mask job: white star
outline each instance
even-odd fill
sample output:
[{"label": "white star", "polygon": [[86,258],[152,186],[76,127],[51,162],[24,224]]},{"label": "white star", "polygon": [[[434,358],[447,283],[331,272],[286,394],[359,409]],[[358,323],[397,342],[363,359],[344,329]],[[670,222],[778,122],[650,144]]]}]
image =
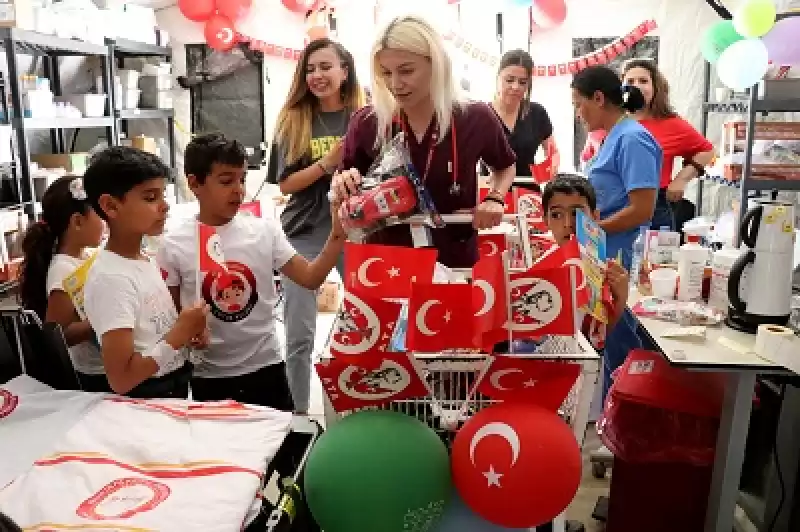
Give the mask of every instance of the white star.
[{"label": "white star", "polygon": [[529,379],[523,383],[524,387],[533,387],[536,385],[537,381],[532,379]]},{"label": "white star", "polygon": [[443,318],[445,322],[449,322],[451,318],[451,314],[449,310],[447,311],[446,311]]},{"label": "white star", "polygon": [[487,487],[496,486],[501,488],[500,479],[504,475],[499,473],[495,472],[492,465],[489,466],[489,471],[483,473],[487,480]]},{"label": "white star", "polygon": [[391,269],[387,270],[388,275],[392,278],[396,277],[400,275],[400,270],[396,267],[394,265]]}]

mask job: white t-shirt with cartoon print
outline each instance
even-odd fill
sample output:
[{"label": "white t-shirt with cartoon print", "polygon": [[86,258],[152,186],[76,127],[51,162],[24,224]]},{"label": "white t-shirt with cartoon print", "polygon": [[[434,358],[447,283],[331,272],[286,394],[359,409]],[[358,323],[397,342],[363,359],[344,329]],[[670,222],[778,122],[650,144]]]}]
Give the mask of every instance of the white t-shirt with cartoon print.
[{"label": "white t-shirt with cartoon print", "polygon": [[[105,371],[100,351],[94,343],[86,341],[68,348],[74,368],[81,373],[92,375],[103,375]],[[83,264],[84,260],[60,253],[54,255],[49,267],[46,279],[46,289],[48,297],[54,290],[64,291],[63,284],[64,279],[70,275]]]},{"label": "white t-shirt with cartoon print", "polygon": [[216,227],[228,271],[232,278],[231,285],[221,289],[217,286],[217,275],[203,275],[198,290],[198,236],[196,219],[188,219],[165,234],[157,257],[157,261],[168,286],[179,286],[182,306],[191,305],[201,298],[210,306],[209,323],[211,334],[210,346],[202,353],[195,367],[195,375],[202,378],[218,378],[244,375],[282,361],[280,341],[276,331],[275,306],[277,299],[273,272],[282,268],[296,253],[277,221],[239,214],[226,225]]},{"label": "white t-shirt with cartoon print", "polygon": [[[102,336],[109,331],[120,329],[131,329],[133,334],[134,351],[146,356],[164,337],[174,325],[178,316],[174,303],[157,266],[152,261],[129,259],[102,248],[89,272],[85,288],[85,313],[102,344]],[[160,368],[156,376],[161,376],[179,369],[186,360],[177,357]]]}]

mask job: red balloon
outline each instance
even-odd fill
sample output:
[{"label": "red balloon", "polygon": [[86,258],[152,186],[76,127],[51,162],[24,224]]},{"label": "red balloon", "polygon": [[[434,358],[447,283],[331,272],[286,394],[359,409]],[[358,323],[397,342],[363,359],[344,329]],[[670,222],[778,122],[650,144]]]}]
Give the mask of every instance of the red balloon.
[{"label": "red balloon", "polygon": [[178,7],[182,14],[188,19],[193,21],[202,22],[209,20],[216,10],[215,0],[178,0]]},{"label": "red balloon", "polygon": [[282,0],[283,5],[289,10],[293,12],[298,13],[304,14],[311,10],[315,8],[320,1],[316,0]]},{"label": "red balloon", "polygon": [[533,20],[536,25],[544,29],[554,28],[563,23],[567,15],[567,8],[565,0],[534,0],[531,11],[531,15]]},{"label": "red balloon", "polygon": [[216,0],[216,6],[218,14],[228,17],[230,20],[235,21],[240,20],[246,16],[252,7],[252,0]]},{"label": "red balloon", "polygon": [[207,21],[204,29],[204,33],[206,41],[211,48],[220,51],[229,51],[235,47],[237,39],[235,27],[229,18],[221,15],[215,15]]},{"label": "red balloon", "polygon": [[573,432],[558,415],[536,406],[520,403],[503,403],[481,410],[465,423],[455,437],[452,449],[452,470],[454,484],[464,502],[476,513],[496,525],[515,529],[536,527],[551,520],[562,512],[574,498],[581,480],[581,453]]}]

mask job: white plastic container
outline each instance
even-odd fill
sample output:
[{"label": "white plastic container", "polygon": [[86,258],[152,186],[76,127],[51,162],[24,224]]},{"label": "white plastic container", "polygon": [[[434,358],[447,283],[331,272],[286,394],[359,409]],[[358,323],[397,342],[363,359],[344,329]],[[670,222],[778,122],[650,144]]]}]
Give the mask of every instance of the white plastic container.
[{"label": "white plastic container", "polygon": [[649,275],[653,296],[662,299],[671,300],[675,298],[676,283],[678,278],[678,273],[672,268],[665,267],[652,270]]},{"label": "white plastic container", "polygon": [[711,307],[721,311],[727,311],[729,303],[728,292],[728,284],[731,268],[742,252],[733,247],[726,244],[723,248],[713,253],[712,260],[712,268],[709,298],[709,304]]},{"label": "white plastic container", "polygon": [[678,300],[683,301],[700,301],[702,298],[702,285],[705,272],[705,268],[709,258],[709,249],[702,246],[698,243],[699,238],[695,235],[687,235],[687,242],[681,246],[679,254],[678,265]]},{"label": "white plastic container", "polygon": [[78,94],[69,96],[69,102],[78,109],[79,109],[84,117],[101,117],[106,116],[106,105],[107,95],[103,94]]}]

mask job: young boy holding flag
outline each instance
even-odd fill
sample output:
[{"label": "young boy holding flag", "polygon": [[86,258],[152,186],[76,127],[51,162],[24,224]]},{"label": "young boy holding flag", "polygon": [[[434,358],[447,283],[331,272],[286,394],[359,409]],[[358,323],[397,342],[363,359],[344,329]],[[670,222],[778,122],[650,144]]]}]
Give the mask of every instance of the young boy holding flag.
[{"label": "young boy holding flag", "polygon": [[157,259],[178,309],[200,298],[210,306],[210,343],[195,367],[191,385],[193,398],[200,400],[221,400],[228,399],[290,411],[293,406],[275,323],[276,292],[273,271],[278,270],[300,286],[313,290],[322,284],[342,253],[345,237],[336,213],[337,208],[332,208],[333,228],[325,246],[316,259],[310,262],[294,251],[277,221],[238,214],[245,195],[246,153],[242,144],[217,133],[194,137],[185,150],[185,170],[189,184],[199,203],[198,219],[188,219],[166,234]]}]

